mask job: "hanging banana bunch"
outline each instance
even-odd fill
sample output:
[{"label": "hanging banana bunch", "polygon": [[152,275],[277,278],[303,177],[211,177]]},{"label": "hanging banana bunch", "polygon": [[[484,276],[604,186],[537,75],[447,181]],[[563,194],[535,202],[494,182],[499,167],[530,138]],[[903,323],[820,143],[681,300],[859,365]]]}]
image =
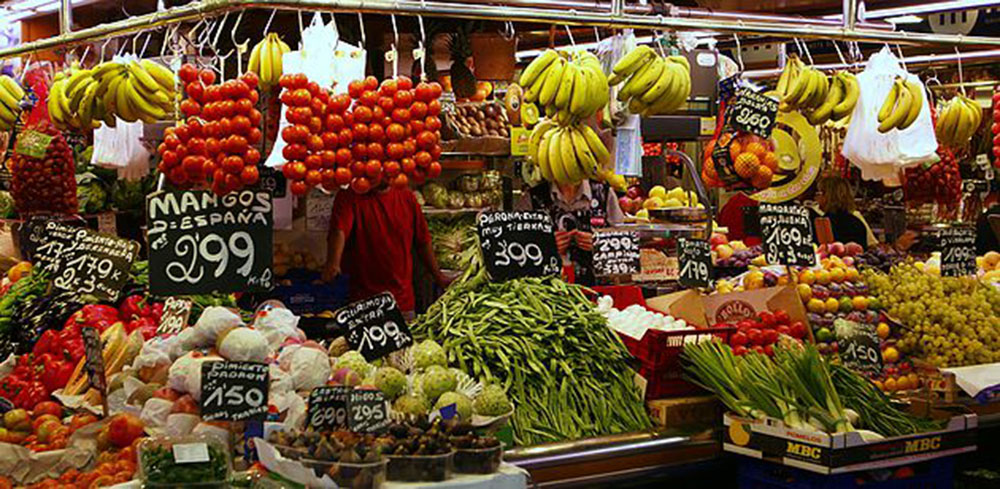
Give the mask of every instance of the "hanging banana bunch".
[{"label": "hanging banana bunch", "polygon": [[624,83],[617,96],[617,100],[626,104],[630,112],[645,117],[672,112],[684,105],[690,95],[691,85],[689,61],[682,56],[661,57],[656,51],[648,46],[640,45],[621,58],[613,68],[613,74],[609,81],[612,86]]},{"label": "hanging banana bunch", "polygon": [[848,71],[839,71],[829,78],[820,71],[805,65],[797,55],[791,53],[780,76],[774,93],[780,98],[779,110],[785,112],[796,110],[804,114],[812,125],[821,125],[830,120],[840,121],[852,113],[860,94],[860,89],[855,76]]},{"label": "hanging banana bunch", "polygon": [[90,69],[81,69],[77,64],[56,75],[54,83],[50,88],[47,106],[51,120],[59,129],[89,130],[98,127],[101,121],[113,128],[116,123],[116,117],[129,122],[140,120],[150,123],[166,119],[174,112],[175,88],[176,79],[173,72],[164,66],[150,60],[106,61]]},{"label": "hanging banana bunch", "polygon": [[0,130],[6,131],[12,129],[17,119],[21,112],[20,103],[24,97],[25,93],[19,84],[9,76],[3,74],[0,78]]},{"label": "hanging banana bunch", "polygon": [[944,104],[939,110],[935,130],[938,141],[952,148],[958,148],[968,143],[981,124],[983,115],[982,110],[978,103],[963,94],[955,96]]},{"label": "hanging banana bunch", "polygon": [[248,69],[258,75],[260,85],[266,90],[276,86],[283,73],[283,65],[282,56],[290,51],[290,47],[275,33],[269,33],[264,39],[255,45],[251,52]]},{"label": "hanging banana bunch", "polygon": [[524,90],[524,101],[544,108],[545,115],[563,125],[571,125],[581,120],[591,117],[609,101],[608,79],[603,72],[600,62],[594,54],[586,51],[577,51],[571,54],[548,49],[529,64],[522,73],[518,83]]},{"label": "hanging banana bunch", "polygon": [[911,82],[902,77],[896,77],[891,88],[878,113],[879,132],[885,133],[894,128],[901,130],[908,128],[917,118],[923,105],[923,93],[922,88],[919,84]]}]

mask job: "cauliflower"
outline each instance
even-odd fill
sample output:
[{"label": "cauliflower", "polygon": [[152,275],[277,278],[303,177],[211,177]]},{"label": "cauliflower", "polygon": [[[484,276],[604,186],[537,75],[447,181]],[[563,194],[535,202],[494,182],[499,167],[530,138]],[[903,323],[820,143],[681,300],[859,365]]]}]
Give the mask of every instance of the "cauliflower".
[{"label": "cauliflower", "polygon": [[440,396],[434,406],[434,410],[439,410],[451,404],[455,404],[457,413],[460,420],[470,420],[473,412],[473,403],[466,395],[456,392],[446,392]]},{"label": "cauliflower", "polygon": [[495,384],[491,384],[486,386],[473,402],[473,407],[476,414],[487,416],[499,416],[509,413],[513,408],[504,390],[501,386]]},{"label": "cauliflower", "polygon": [[407,384],[407,380],[404,374],[397,369],[392,367],[381,367],[375,373],[373,384],[389,399],[394,399],[400,395],[405,391]]},{"label": "cauliflower", "polygon": [[422,390],[427,399],[432,401],[437,399],[441,395],[446,392],[453,391],[457,386],[457,380],[452,372],[446,368],[434,365],[428,368],[421,378],[421,384]]},{"label": "cauliflower", "polygon": [[369,376],[374,368],[364,359],[360,352],[351,350],[338,357],[333,368],[337,370],[344,368],[350,369],[363,379]]},{"label": "cauliflower", "polygon": [[438,344],[432,340],[428,339],[415,346],[413,352],[414,364],[417,369],[422,369],[436,365],[444,367],[447,366],[447,357],[443,348]]},{"label": "cauliflower", "polygon": [[425,416],[428,411],[428,402],[424,397],[414,394],[408,394],[400,397],[394,402],[393,407],[394,411],[404,414],[418,416]]}]

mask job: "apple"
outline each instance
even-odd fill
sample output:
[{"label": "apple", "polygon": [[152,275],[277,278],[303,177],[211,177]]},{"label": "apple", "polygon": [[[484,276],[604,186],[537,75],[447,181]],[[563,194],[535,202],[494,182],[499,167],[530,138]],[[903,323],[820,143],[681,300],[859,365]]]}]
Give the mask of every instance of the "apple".
[{"label": "apple", "polygon": [[632,207],[632,200],[626,196],[624,196],[619,198],[619,205],[623,212],[631,214],[635,212]]},{"label": "apple", "polygon": [[108,428],[108,440],[115,446],[121,448],[129,446],[138,438],[144,436],[144,426],[141,420],[133,415],[126,413],[121,413],[113,417],[110,422]]},{"label": "apple", "polygon": [[726,235],[719,233],[713,233],[710,238],[709,242],[713,249],[719,245],[727,244],[728,242]]},{"label": "apple", "polygon": [[839,257],[843,257],[845,254],[845,247],[842,243],[838,242],[833,242],[828,247],[830,254]]},{"label": "apple", "polygon": [[733,256],[734,250],[727,244],[719,244],[715,249],[718,259],[723,260],[728,259]]},{"label": "apple", "polygon": [[199,414],[199,405],[189,393],[177,399],[172,406],[171,410],[171,414],[178,413]]},{"label": "apple", "polygon": [[631,199],[635,199],[640,197],[641,195],[641,191],[638,187],[632,186],[634,187],[631,187],[627,190],[626,195],[627,196]]},{"label": "apple", "polygon": [[863,247],[859,244],[854,242],[850,242],[845,245],[845,252],[847,256],[855,256],[864,252]]},{"label": "apple", "polygon": [[56,416],[49,414],[44,414],[34,419],[32,426],[33,431],[37,434],[39,429],[45,422],[53,420],[61,424],[60,419]]},{"label": "apple", "polygon": [[24,431],[26,432],[31,430],[31,421],[28,412],[23,409],[14,409],[4,413],[3,418],[4,425],[8,430],[17,431]]},{"label": "apple", "polygon": [[56,419],[48,419],[39,425],[36,431],[36,435],[39,442],[44,443],[48,443],[56,430],[62,426],[60,422]]}]

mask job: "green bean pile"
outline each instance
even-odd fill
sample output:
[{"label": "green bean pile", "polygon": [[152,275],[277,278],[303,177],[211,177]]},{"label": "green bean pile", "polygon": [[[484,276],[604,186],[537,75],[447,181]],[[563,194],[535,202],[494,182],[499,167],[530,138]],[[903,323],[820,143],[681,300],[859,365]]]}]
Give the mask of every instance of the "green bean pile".
[{"label": "green bean pile", "polygon": [[628,354],[620,340],[607,326],[605,319],[585,296],[582,287],[568,284],[557,278],[520,278],[501,283],[489,283],[476,246],[462,258],[470,262],[465,274],[410,329],[420,338],[431,338],[441,343],[449,357],[449,363],[478,378],[502,383],[516,408],[511,421],[517,445],[529,445],[650,429],[651,423],[634,382],[634,371],[627,365]]}]

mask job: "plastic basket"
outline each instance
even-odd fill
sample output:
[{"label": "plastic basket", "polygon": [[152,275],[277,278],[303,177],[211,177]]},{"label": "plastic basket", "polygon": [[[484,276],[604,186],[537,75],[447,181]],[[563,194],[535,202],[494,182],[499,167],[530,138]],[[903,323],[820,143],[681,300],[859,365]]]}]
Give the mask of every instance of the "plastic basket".
[{"label": "plastic basket", "polygon": [[[696,394],[705,391],[682,378],[683,370],[680,360],[680,355],[686,342],[700,340],[709,336],[715,336],[728,343],[729,336],[737,330],[733,327],[722,328],[706,328],[682,331],[670,331],[648,330],[640,341],[626,335],[619,335],[628,350],[641,363],[639,373],[647,381],[646,399],[651,400]],[[646,307],[640,288],[633,286],[607,286],[594,288],[595,292],[613,297],[615,309],[623,309],[635,303]]]},{"label": "plastic basket", "polygon": [[325,311],[332,311],[346,304],[348,299],[349,283],[348,277],[344,275],[339,276],[331,283],[319,283],[319,274],[315,272],[295,271],[295,273],[289,273],[285,278],[290,281],[291,285],[279,285],[270,293],[270,298],[280,300],[288,309],[297,314],[317,313]]},{"label": "plastic basket", "polygon": [[830,475],[824,475],[753,458],[739,457],[739,489],[850,489],[854,488],[877,489],[952,489],[954,485],[954,475],[955,461],[954,457],[946,457],[907,466]]}]

